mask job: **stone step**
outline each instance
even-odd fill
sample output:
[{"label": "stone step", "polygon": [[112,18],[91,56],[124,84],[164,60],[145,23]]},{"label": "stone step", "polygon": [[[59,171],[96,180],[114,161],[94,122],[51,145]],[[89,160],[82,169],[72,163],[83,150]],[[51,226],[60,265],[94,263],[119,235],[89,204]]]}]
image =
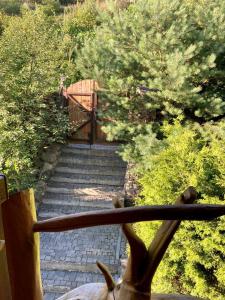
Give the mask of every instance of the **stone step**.
[{"label": "stone step", "polygon": [[[82,149],[79,154],[74,153],[70,151],[61,153],[63,154],[61,155],[66,158],[74,158],[79,157],[79,158],[84,160],[87,159],[101,161],[117,162],[121,162],[125,164],[121,157],[115,154],[110,156],[107,156],[95,155],[90,152],[85,151],[85,153]],[[98,153],[97,149],[96,152],[97,153]],[[91,149],[90,151],[92,151]]]},{"label": "stone step", "polygon": [[[111,200],[105,201],[89,199],[91,200],[84,200],[79,198],[75,199],[77,198],[62,199],[48,198],[43,198],[42,201],[43,204],[47,204],[56,206],[68,206],[87,207],[93,207],[93,205],[97,208],[107,209],[108,208],[113,208],[113,205]],[[94,204],[93,202],[94,200]]]},{"label": "stone step", "polygon": [[102,150],[111,151],[115,151],[119,150],[120,146],[121,145],[104,144],[95,144],[91,145],[87,144],[80,144],[70,143],[66,145],[68,146],[67,147],[71,148],[80,149],[91,149]]},{"label": "stone step", "polygon": [[[88,193],[89,195],[91,194],[97,196],[98,194],[107,193],[111,193],[113,196],[113,192],[118,192],[123,190],[123,186],[115,185],[96,184],[92,183],[74,183],[64,182],[52,181],[52,180],[48,182],[48,188],[45,190],[48,191],[50,187],[51,188],[62,188],[66,190],[70,190],[71,191],[77,195],[81,193],[79,192],[82,191],[84,193]],[[108,191],[106,192],[106,188],[108,188]]]},{"label": "stone step", "polygon": [[[98,273],[88,272],[71,271],[63,270],[42,270],[42,278],[44,289],[45,294],[44,296],[44,300],[54,300],[61,296],[63,294],[75,288],[87,283],[101,282],[105,283],[104,278],[100,271]],[[118,278],[118,276],[115,277]]]},{"label": "stone step", "polygon": [[112,176],[124,176],[126,171],[125,168],[111,167],[104,167],[98,166],[96,169],[96,166],[91,166],[77,165],[73,168],[67,166],[67,164],[63,165],[65,164],[60,163],[55,169],[56,174],[57,173],[76,174],[82,174],[97,175],[101,175],[103,174],[107,176],[109,175]]},{"label": "stone step", "polygon": [[[62,293],[54,292],[53,286],[52,288],[52,293],[51,291],[49,292],[45,292],[45,288],[44,291],[44,295],[43,300],[55,300],[62,296],[62,295],[66,293],[67,292],[60,292]],[[67,289],[64,290],[67,291]]]},{"label": "stone step", "polygon": [[97,175],[80,175],[68,174],[62,173],[64,174],[57,174],[57,173],[52,177],[50,182],[58,183],[75,184],[95,184],[99,185],[116,186],[122,186],[124,182],[124,181],[123,177],[104,176],[100,175],[96,176]]},{"label": "stone step", "polygon": [[[47,187],[47,191],[44,196],[44,199],[57,199],[59,200],[72,202],[75,201],[80,201],[91,202],[96,200],[98,203],[98,201],[103,202],[111,202],[113,194],[109,192],[95,193],[95,191],[91,191],[86,189],[83,191],[86,193],[81,193],[79,192],[83,189],[78,189],[76,194],[74,190],[72,190],[57,188]],[[118,194],[123,194],[118,192]]]},{"label": "stone step", "polygon": [[65,184],[61,183],[49,183],[49,184],[46,189],[46,193],[47,192],[58,194],[60,193],[63,194],[73,195],[81,197],[86,196],[92,196],[93,198],[104,197],[112,197],[116,194],[114,193],[119,193],[123,192],[121,187],[109,186],[89,185],[82,184],[84,185],[78,184],[67,184],[65,187]]},{"label": "stone step", "polygon": [[[82,264],[65,262],[53,261],[42,261],[41,264],[41,270],[44,271],[58,271],[75,272],[84,273],[99,274],[100,271],[99,270],[96,264],[97,263],[90,263]],[[116,275],[119,268],[119,264],[115,265],[107,265],[108,268],[112,274]]]},{"label": "stone step", "polygon": [[81,164],[85,166],[94,166],[98,167],[99,166],[118,167],[125,168],[126,166],[125,161],[124,163],[121,159],[115,158],[100,158],[102,157],[96,158],[97,157],[78,156],[71,157],[71,156],[64,155],[60,157],[59,162],[60,163],[66,164],[70,166],[68,167],[76,167],[76,165],[81,165]]},{"label": "stone step", "polygon": [[64,205],[64,203],[61,205],[55,205],[55,203],[51,204],[47,203],[42,203],[39,207],[38,217],[39,219],[56,217],[64,215],[79,213],[83,212],[96,211],[102,210],[102,208],[100,207],[96,207],[94,202],[93,204],[92,202],[92,206],[84,206],[68,205]]},{"label": "stone step", "polygon": [[97,149],[99,150],[93,149],[86,149],[70,147],[67,146],[62,148],[62,153],[65,153],[78,156],[81,155],[91,156],[102,157],[119,157],[117,153],[113,150],[109,149],[111,150],[103,149],[105,150]]},{"label": "stone step", "polygon": [[[90,145],[69,144],[62,148],[61,157],[49,182],[43,200],[38,209],[38,219],[46,219],[76,213],[94,211],[113,208],[112,202],[112,198],[117,195],[121,198],[123,191],[123,186],[126,169],[126,165],[122,160],[115,152],[119,146],[92,145],[90,150]],[[63,294],[70,290],[87,283],[94,282],[104,282],[104,278],[98,269],[96,265],[97,260],[106,264],[114,276],[118,278],[120,270],[120,258],[125,256],[125,240],[122,234],[121,225],[106,225],[67,231],[63,232],[44,232],[40,234],[41,244],[40,252],[41,256],[41,266],[44,290],[45,291],[44,300],[55,300]]]}]

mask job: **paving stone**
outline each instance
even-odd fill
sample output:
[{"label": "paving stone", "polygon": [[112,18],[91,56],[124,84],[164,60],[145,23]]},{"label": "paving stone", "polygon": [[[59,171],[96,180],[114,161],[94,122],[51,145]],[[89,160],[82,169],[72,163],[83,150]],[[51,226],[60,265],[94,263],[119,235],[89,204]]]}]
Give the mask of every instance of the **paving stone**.
[{"label": "paving stone", "polygon": [[[115,149],[111,148],[96,146],[95,150],[90,150],[86,147],[78,147],[70,144],[63,149],[59,163],[56,167],[52,178],[48,183],[47,190],[44,196],[43,203],[39,206],[38,217],[40,219],[75,213],[112,208],[111,198],[115,195],[122,192],[125,172],[125,165],[115,153]],[[41,233],[41,257],[42,279],[45,293],[44,300],[54,300],[64,293],[83,284],[93,282],[104,282],[104,278],[96,266],[96,260],[100,261],[108,265],[114,276],[119,279],[120,273],[120,258],[126,256],[126,245],[125,240],[121,234],[121,230],[119,225],[99,226],[64,232],[54,233]],[[120,186],[110,186],[106,184],[108,180],[115,180],[119,181]],[[65,182],[59,178],[64,178],[73,179],[73,182]],[[103,184],[97,184],[98,180],[94,181],[95,177],[99,179]],[[112,175],[110,172],[110,167],[112,170]],[[78,183],[80,179],[83,183]]]},{"label": "paving stone", "polygon": [[61,296],[63,295],[59,293],[46,293],[44,296],[44,300],[54,300],[60,297]]},{"label": "paving stone", "polygon": [[67,205],[62,205],[46,204],[44,202],[41,206],[41,207],[39,210],[39,217],[41,214],[41,212],[55,213],[57,213],[61,215],[78,213],[83,212],[87,212],[95,210],[97,211],[103,209],[100,207],[91,206]]}]

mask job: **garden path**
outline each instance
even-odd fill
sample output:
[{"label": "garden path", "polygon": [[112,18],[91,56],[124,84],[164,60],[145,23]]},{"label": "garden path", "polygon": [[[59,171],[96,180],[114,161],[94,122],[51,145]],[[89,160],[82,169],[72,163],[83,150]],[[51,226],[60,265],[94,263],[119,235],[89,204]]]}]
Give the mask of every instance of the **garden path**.
[{"label": "garden path", "polygon": [[[86,145],[69,144],[62,149],[62,153],[53,175],[50,179],[42,203],[39,207],[38,212],[38,219],[41,220],[62,215],[74,213],[112,208],[112,197],[118,193],[123,192],[124,179],[126,167],[125,163],[120,159],[116,153],[116,146],[103,146],[95,145],[91,148]],[[56,233],[41,233],[41,266],[43,285],[45,294],[43,300],[54,300],[64,293],[80,285],[91,282],[104,282],[103,277],[97,268],[95,262],[98,260],[108,265],[114,276],[118,278],[120,271],[120,258],[124,257],[125,249],[125,243],[119,225],[111,226],[100,226],[72,231]]]}]

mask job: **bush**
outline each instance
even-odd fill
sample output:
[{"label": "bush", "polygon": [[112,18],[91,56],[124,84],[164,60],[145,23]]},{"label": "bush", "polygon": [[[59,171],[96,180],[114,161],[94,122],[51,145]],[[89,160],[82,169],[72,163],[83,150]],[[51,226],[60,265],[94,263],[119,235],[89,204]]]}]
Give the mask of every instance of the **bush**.
[{"label": "bush", "polygon": [[65,8],[64,18],[63,22],[64,36],[64,43],[67,44],[70,49],[68,53],[68,60],[71,64],[68,69],[70,74],[70,83],[78,80],[82,77],[78,71],[79,69],[76,65],[77,53],[83,46],[86,39],[93,38],[95,32],[95,28],[98,24],[99,13],[95,1],[91,0],[88,0],[83,3],[79,3],[75,5]]},{"label": "bush", "polygon": [[3,32],[9,21],[10,17],[5,14],[6,13],[0,12],[0,36],[1,36]]},{"label": "bush", "polygon": [[62,12],[60,4],[61,3],[57,0],[42,0],[43,10],[47,15],[51,15],[60,14],[58,13]]},{"label": "bush", "polygon": [[0,0],[0,10],[3,10],[6,14],[13,15],[18,15],[20,12],[21,1],[15,0]]},{"label": "bush", "polygon": [[106,103],[106,108],[103,116],[116,122],[106,123],[105,130],[108,134],[109,139],[122,139],[130,142],[135,137],[148,131],[150,122],[158,123],[165,119],[171,119],[183,113],[185,118],[202,123],[214,118],[222,118],[225,113],[224,57],[225,49],[225,37],[223,33],[225,29],[225,2],[221,0],[209,0],[206,5],[202,5],[203,1],[196,2],[184,0],[161,1],[151,0],[139,0],[132,4],[125,11],[117,8],[110,10],[102,25],[97,29],[95,38],[87,41],[79,56],[78,66],[84,78],[93,78],[99,81],[102,88],[100,96],[102,102]]},{"label": "bush", "polygon": [[[139,145],[142,156],[139,162],[139,170],[141,190],[141,198],[137,200],[137,205],[153,205],[172,204],[178,195],[191,185],[195,186],[200,195],[198,203],[207,204],[224,204],[225,184],[225,122],[218,125],[208,125],[202,128],[198,126],[183,127],[177,120],[174,125],[164,124],[163,129],[164,139],[160,141],[150,137],[150,143],[143,143],[148,140],[147,135]],[[225,228],[225,216],[217,220],[209,222],[195,222],[183,221],[154,278],[153,289],[158,292],[175,292],[189,294],[207,299],[224,299],[225,291],[225,259],[224,252],[225,242],[224,238]],[[159,223],[147,223],[139,223],[136,227],[138,234],[149,244]]]},{"label": "bush", "polygon": [[57,102],[51,97],[52,93],[59,89],[59,83],[60,75],[63,71],[62,67],[64,55],[64,49],[61,40],[61,34],[58,26],[52,18],[46,16],[39,7],[36,11],[24,11],[22,17],[16,17],[12,18],[2,34],[0,41],[0,99],[1,103],[0,110],[0,169],[9,177],[10,190],[20,189],[28,187],[34,184],[37,179],[38,173],[38,158],[43,147],[47,146],[54,142],[59,142],[63,140],[67,130],[67,118]]}]

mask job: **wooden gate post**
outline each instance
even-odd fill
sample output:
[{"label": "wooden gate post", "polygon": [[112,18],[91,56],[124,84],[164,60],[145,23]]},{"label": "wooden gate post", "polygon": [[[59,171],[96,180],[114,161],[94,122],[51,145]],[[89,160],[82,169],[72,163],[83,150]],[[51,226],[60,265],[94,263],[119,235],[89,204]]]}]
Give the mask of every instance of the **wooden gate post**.
[{"label": "wooden gate post", "polygon": [[40,259],[39,234],[32,231],[33,224],[36,222],[36,214],[34,196],[33,190],[27,190],[25,191],[19,192],[8,197],[10,198],[2,204],[2,213],[5,236],[5,240],[9,273],[11,286],[12,300],[43,300],[40,271]]},{"label": "wooden gate post", "polygon": [[5,176],[0,174],[0,299],[9,300],[11,300],[11,291],[9,278],[7,262],[6,255],[6,250],[4,241],[5,239],[3,226],[2,219],[2,211],[1,206],[2,208],[2,203],[6,201],[8,197],[7,191],[6,180]]}]

